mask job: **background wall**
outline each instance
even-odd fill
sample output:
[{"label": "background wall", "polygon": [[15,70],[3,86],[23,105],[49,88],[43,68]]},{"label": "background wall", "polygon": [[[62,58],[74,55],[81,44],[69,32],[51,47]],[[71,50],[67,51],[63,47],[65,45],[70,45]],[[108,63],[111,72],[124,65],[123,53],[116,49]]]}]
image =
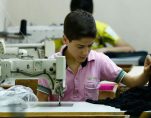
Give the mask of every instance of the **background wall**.
[{"label": "background wall", "polygon": [[[94,0],[94,15],[95,19],[105,22],[111,25],[111,26],[122,38],[128,42],[138,50],[147,50],[151,53],[150,39],[151,41],[151,14],[148,12],[151,11],[151,0]],[[14,26],[19,25],[21,19],[25,18],[26,19],[27,19],[29,24],[42,25],[47,25],[55,23],[58,24],[63,23],[64,18],[69,11],[70,11],[69,8],[70,0],[4,0],[7,1],[6,7],[7,9],[7,16],[6,14],[7,21],[7,25],[10,26]]]},{"label": "background wall", "polygon": [[5,18],[6,14],[6,0],[0,0],[0,31],[4,30],[5,20],[6,16]]}]

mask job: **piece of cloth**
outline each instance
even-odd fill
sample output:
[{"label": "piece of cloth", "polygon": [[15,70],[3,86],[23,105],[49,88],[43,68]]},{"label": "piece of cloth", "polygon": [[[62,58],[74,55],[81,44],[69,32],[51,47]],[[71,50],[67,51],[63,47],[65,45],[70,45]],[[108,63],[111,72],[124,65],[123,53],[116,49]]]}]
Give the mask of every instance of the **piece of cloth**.
[{"label": "piece of cloth", "polygon": [[[104,80],[111,81],[118,83],[121,81],[124,76],[126,72],[125,72],[114,63],[113,63],[111,59],[110,59],[105,55],[103,53],[99,53],[95,51],[91,50],[86,61],[81,64],[76,75],[74,75],[71,69],[67,66],[66,71],[66,86],[64,96],[62,99],[64,101],[85,101],[86,99],[90,99],[97,100],[98,98],[97,85],[98,85],[100,81]],[[45,92],[45,93],[50,89],[47,81],[43,79],[39,79],[39,90]],[[54,58],[63,54],[64,50],[68,47],[65,46],[62,50],[62,51],[55,54],[50,57],[50,58]],[[49,94],[51,93],[46,93]]]},{"label": "piece of cloth", "polygon": [[119,108],[124,111],[126,111],[126,114],[128,114],[132,116],[133,117],[134,117],[138,118],[140,114],[144,111],[151,110],[151,87],[149,86],[144,86],[142,87],[136,87],[129,89],[122,94],[118,97],[113,99],[108,98],[104,100],[96,100],[96,101],[89,99],[86,100],[87,102],[95,104],[101,104],[108,105],[114,107]]},{"label": "piece of cloth", "polygon": [[[113,45],[115,45],[118,40],[120,39],[119,37],[111,27],[107,24],[96,20],[95,22],[96,24],[97,33],[95,41],[93,45],[92,44],[92,49],[96,49],[104,47],[106,47],[106,43]],[[54,40],[55,44],[56,52],[58,52],[61,48],[63,44],[62,41],[61,37],[60,39],[56,39]]]}]

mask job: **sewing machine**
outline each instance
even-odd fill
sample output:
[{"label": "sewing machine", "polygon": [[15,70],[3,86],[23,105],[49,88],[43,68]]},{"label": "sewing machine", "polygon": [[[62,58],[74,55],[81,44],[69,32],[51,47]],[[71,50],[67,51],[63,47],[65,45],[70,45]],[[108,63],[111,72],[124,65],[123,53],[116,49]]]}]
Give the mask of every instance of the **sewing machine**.
[{"label": "sewing machine", "polygon": [[41,43],[25,43],[9,44],[5,43],[4,40],[1,39],[0,42],[0,57],[1,59],[14,58],[48,58],[51,54],[55,53],[55,45],[53,41],[51,40],[45,40]]},{"label": "sewing machine", "polygon": [[27,28],[26,34],[22,33],[18,33],[19,31],[19,26],[9,27],[8,27],[6,32],[7,35],[2,36],[0,32],[0,37],[4,37],[6,42],[10,44],[13,43],[39,43],[47,39],[51,40],[55,40],[61,38],[62,38],[63,34],[63,25],[46,25],[48,26],[42,25],[31,25],[33,26],[28,25]]},{"label": "sewing machine", "polygon": [[60,57],[56,57],[56,59],[1,59],[0,62],[0,84],[9,82],[13,83],[16,79],[35,79],[40,78],[44,75],[43,79],[47,79],[49,81],[52,94],[57,94],[59,99],[59,105],[60,103],[60,97],[64,96],[63,95],[63,91],[65,87],[65,85],[64,81],[66,77],[65,71],[66,65],[65,57],[63,56],[58,56]]}]

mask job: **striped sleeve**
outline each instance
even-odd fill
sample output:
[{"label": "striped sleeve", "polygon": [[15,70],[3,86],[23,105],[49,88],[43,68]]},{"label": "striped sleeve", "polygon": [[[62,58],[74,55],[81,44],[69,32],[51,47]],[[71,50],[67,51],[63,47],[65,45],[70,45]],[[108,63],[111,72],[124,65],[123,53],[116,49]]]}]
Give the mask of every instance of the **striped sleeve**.
[{"label": "striped sleeve", "polygon": [[116,78],[115,81],[117,83],[121,82],[121,81],[125,75],[127,73],[124,71],[122,69]]},{"label": "striped sleeve", "polygon": [[38,79],[38,83],[37,90],[41,92],[45,93],[49,95],[51,93],[50,84],[48,81],[49,80],[43,79]]}]

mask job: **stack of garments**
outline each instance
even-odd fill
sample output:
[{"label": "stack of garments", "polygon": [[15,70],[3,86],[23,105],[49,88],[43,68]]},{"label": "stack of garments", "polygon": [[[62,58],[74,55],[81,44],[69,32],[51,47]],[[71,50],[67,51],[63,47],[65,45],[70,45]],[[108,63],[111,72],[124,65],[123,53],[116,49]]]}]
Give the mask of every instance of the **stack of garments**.
[{"label": "stack of garments", "polygon": [[85,100],[90,103],[97,104],[101,104],[108,105],[113,107],[120,108],[122,110],[126,111],[126,114],[128,114],[134,117],[139,117],[142,112],[145,111],[151,110],[151,88],[150,83],[148,86],[136,87],[129,89],[120,95],[119,96],[119,97],[113,99],[109,98],[108,98],[104,100],[99,100],[95,101],[88,99],[89,100]]}]

